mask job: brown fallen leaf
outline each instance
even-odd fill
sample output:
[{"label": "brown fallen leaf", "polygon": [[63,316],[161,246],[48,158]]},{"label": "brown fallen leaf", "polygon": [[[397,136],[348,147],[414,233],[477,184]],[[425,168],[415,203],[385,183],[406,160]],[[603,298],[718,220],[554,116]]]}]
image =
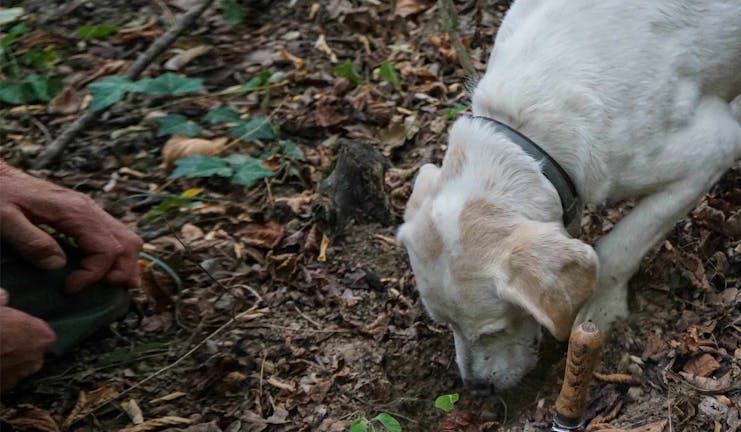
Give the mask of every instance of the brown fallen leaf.
[{"label": "brown fallen leaf", "polygon": [[236,234],[246,245],[268,249],[272,249],[278,245],[284,236],[284,229],[283,225],[276,221],[271,219],[262,224],[253,223],[246,226],[237,231]]},{"label": "brown fallen leaf", "polygon": [[668,422],[667,418],[663,420],[659,421],[642,426],[636,428],[626,429],[619,428],[615,428],[595,429],[601,432],[664,432],[665,429]]},{"label": "brown fallen leaf", "polygon": [[140,424],[144,422],[143,414],[135,399],[131,399],[122,403],[121,402],[121,407],[127,414],[134,425]]},{"label": "brown fallen leaf", "polygon": [[150,41],[157,39],[162,33],[157,24],[157,20],[152,19],[142,26],[121,29],[117,34],[115,38],[117,42],[124,43],[132,43],[139,40]]},{"label": "brown fallen leaf", "polygon": [[49,104],[49,111],[56,114],[68,115],[77,113],[81,108],[84,96],[73,87],[69,86],[63,89]]},{"label": "brown fallen leaf", "polygon": [[312,191],[305,191],[300,194],[289,197],[277,197],[275,200],[276,203],[285,203],[291,210],[295,215],[304,215],[310,210],[310,206],[312,201]]},{"label": "brown fallen leaf", "polygon": [[302,69],[305,63],[306,62],[302,59],[284,50],[283,49],[280,53],[280,58],[284,60],[291,61],[294,65],[294,69],[298,70]]},{"label": "brown fallen leaf", "polygon": [[398,16],[405,17],[419,13],[425,10],[430,6],[430,2],[426,0],[397,0],[395,9],[394,13]]},{"label": "brown fallen leaf", "polygon": [[725,375],[717,379],[710,377],[703,377],[684,372],[679,372],[680,375],[691,385],[699,391],[712,394],[719,393],[724,393],[730,390],[732,385],[731,372],[726,373]]},{"label": "brown fallen leaf", "polygon": [[137,425],[127,427],[119,430],[119,432],[146,432],[156,430],[168,426],[188,425],[192,423],[190,419],[174,416],[166,416],[160,418],[149,420]]},{"label": "brown fallen leaf", "polygon": [[49,412],[31,405],[22,404],[14,408],[7,408],[0,411],[0,420],[16,429],[41,432],[59,432],[60,428]]},{"label": "brown fallen leaf", "polygon": [[720,367],[720,363],[717,362],[713,356],[707,353],[706,353],[693,357],[684,364],[683,371],[685,372],[700,377],[707,377]]},{"label": "brown fallen leaf", "polygon": [[705,272],[704,266],[701,260],[695,255],[687,253],[681,253],[675,249],[676,261],[678,265],[679,269],[683,276],[689,280],[692,285],[704,291],[710,291],[710,285]]},{"label": "brown fallen leaf", "polygon": [[205,45],[201,45],[182,51],[169,59],[164,65],[165,69],[173,71],[178,71],[195,59],[206,54],[211,51],[212,47]]},{"label": "brown fallen leaf", "polygon": [[89,392],[81,391],[78,397],[78,400],[73,409],[62,424],[62,429],[67,430],[70,426],[86,417],[100,407],[110,402],[117,397],[121,390],[120,384],[107,384],[95,390]]},{"label": "brown fallen leaf", "polygon": [[211,140],[199,138],[191,138],[184,136],[177,135],[170,138],[163,147],[162,154],[164,164],[167,171],[171,170],[176,160],[197,154],[201,154],[205,156],[214,156],[219,154],[223,149],[229,138],[224,137]]}]

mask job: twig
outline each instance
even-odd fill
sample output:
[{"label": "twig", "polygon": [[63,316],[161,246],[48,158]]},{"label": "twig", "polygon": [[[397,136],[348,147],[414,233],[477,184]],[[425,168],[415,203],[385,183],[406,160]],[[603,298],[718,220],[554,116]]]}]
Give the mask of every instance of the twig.
[{"label": "twig", "polygon": [[46,139],[49,143],[53,141],[53,138],[50,133],[48,129],[38,120],[35,117],[31,116],[30,119],[33,124],[42,132]]},{"label": "twig", "polygon": [[452,0],[438,0],[438,5],[441,23],[444,29],[448,34],[459,61],[467,75],[471,78],[475,78],[478,74],[475,68],[468,52],[462,43],[458,27],[458,15]]},{"label": "twig", "polygon": [[237,321],[239,317],[256,309],[254,306],[253,307],[243,312],[232,318],[212,332],[192,348],[172,363],[151,374],[142,380],[129,387],[116,396],[117,399],[124,395],[141,386],[151,380],[176,366],[195,352],[207,342],[217,335],[219,333]]},{"label": "twig", "polygon": [[[195,6],[184,14],[180,16],[174,25],[154,42],[129,68],[124,76],[130,80],[135,80],[158,55],[165,51],[186,29],[190,29],[198,17],[212,4],[214,0],[204,0],[201,4]],[[100,112],[88,109],[85,113],[59,135],[48,147],[31,165],[35,169],[45,168],[59,157],[66,147],[79,132],[86,128],[91,122],[95,120]]]}]

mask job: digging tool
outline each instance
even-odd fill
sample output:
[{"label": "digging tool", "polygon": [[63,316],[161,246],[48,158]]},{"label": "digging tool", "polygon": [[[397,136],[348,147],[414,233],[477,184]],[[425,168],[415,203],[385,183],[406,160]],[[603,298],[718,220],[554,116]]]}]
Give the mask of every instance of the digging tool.
[{"label": "digging tool", "polygon": [[603,340],[602,335],[598,327],[593,322],[585,322],[576,327],[572,332],[569,341],[564,381],[556,403],[556,412],[554,416],[551,432],[571,432],[581,430],[584,424],[584,416],[586,408],[586,402],[588,387]]}]

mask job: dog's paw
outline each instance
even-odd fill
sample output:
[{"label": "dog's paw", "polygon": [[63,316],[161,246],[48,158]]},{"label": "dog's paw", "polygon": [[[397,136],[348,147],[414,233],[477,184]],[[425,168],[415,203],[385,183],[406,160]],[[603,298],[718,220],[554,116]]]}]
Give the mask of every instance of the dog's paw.
[{"label": "dog's paw", "polygon": [[603,334],[607,335],[616,321],[626,318],[629,313],[627,298],[627,290],[619,287],[614,287],[598,291],[601,295],[596,295],[581,308],[574,323],[574,327],[586,321],[591,321],[596,324]]}]

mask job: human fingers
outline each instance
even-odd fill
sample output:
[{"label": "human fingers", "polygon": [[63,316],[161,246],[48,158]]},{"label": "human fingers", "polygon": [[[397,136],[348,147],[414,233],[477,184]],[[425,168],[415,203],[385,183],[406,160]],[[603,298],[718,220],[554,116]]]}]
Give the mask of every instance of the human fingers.
[{"label": "human fingers", "polygon": [[62,268],[66,263],[66,257],[58,242],[48,234],[31,222],[20,209],[12,206],[4,206],[0,211],[0,237],[22,256],[27,260],[41,269],[50,270]]}]

